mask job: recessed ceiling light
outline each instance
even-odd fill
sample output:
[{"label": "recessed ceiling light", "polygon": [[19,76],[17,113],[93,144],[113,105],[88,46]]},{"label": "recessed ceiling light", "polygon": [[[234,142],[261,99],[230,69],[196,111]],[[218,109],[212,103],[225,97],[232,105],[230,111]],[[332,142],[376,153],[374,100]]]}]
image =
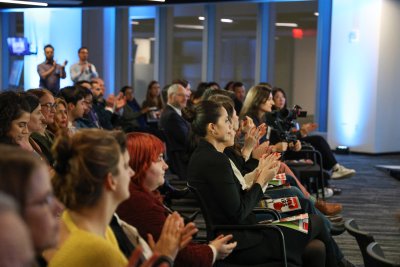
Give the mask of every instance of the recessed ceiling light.
[{"label": "recessed ceiling light", "polygon": [[199,16],[198,19],[202,21],[206,20],[205,19],[205,17],[201,16]]},{"label": "recessed ceiling light", "polygon": [[221,20],[220,21],[224,23],[233,23],[233,20],[231,19],[221,18]]},{"label": "recessed ceiling light", "polygon": [[298,27],[298,24],[296,23],[280,23],[279,22],[275,23],[276,26],[281,27]]},{"label": "recessed ceiling light", "polygon": [[48,4],[43,2],[33,2],[27,1],[11,0],[0,0],[0,3],[18,4],[22,5],[26,5],[43,6],[48,6]]},{"label": "recessed ceiling light", "polygon": [[161,2],[165,2],[165,0],[148,0],[150,1]]},{"label": "recessed ceiling light", "polygon": [[314,12],[315,17],[316,16],[319,16],[319,13],[318,12]]},{"label": "recessed ceiling light", "polygon": [[188,29],[203,30],[204,28],[204,26],[202,25],[196,25],[180,24],[175,24],[174,26],[177,28],[184,29]]}]

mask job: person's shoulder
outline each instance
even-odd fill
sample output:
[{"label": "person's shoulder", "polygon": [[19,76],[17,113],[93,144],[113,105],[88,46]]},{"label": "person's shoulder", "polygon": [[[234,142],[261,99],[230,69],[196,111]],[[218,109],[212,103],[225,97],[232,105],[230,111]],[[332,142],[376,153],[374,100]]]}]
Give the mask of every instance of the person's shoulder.
[{"label": "person's shoulder", "polygon": [[194,160],[198,162],[201,160],[206,166],[213,166],[223,164],[229,164],[229,160],[227,156],[224,154],[218,151],[209,143],[205,141],[201,141],[198,145],[196,149],[193,154],[193,158],[197,160]]},{"label": "person's shoulder", "polygon": [[112,264],[110,265],[100,265],[103,266],[124,266],[126,260],[118,250],[109,241],[94,234],[84,231],[76,231],[63,243],[61,247],[56,253],[49,263],[49,267],[56,266],[74,266],[78,267],[83,266],[100,266],[99,263],[106,264]]}]

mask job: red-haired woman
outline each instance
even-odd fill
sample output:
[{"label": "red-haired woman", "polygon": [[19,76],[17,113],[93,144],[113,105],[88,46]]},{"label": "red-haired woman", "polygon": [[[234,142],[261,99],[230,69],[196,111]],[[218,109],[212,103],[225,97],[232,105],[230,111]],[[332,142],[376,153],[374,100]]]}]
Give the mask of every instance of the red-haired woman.
[{"label": "red-haired woman", "polygon": [[[164,145],[157,137],[149,134],[136,132],[127,134],[127,146],[130,156],[130,167],[135,170],[135,175],[131,178],[130,189],[130,198],[119,206],[117,210],[118,215],[125,221],[137,228],[142,236],[150,233],[154,238],[156,242],[161,234],[162,227],[169,213],[168,209],[163,205],[161,196],[157,188],[164,183],[164,175],[168,166],[163,159]],[[175,260],[174,266],[197,266],[199,267],[212,266],[215,260],[226,258],[236,246],[236,242],[227,244],[233,235],[222,236],[222,234],[208,245],[191,243],[179,252]]]}]

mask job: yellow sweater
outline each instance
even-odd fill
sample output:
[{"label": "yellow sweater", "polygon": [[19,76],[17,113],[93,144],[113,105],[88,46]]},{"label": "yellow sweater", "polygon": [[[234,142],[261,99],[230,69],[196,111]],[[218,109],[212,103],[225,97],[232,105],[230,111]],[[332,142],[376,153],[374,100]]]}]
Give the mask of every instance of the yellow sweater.
[{"label": "yellow sweater", "polygon": [[67,211],[63,211],[62,220],[68,229],[70,234],[66,241],[61,246],[49,263],[49,267],[127,267],[128,262],[124,255],[120,251],[115,237],[110,227],[107,227],[105,238],[81,229],[80,229],[75,225]]}]

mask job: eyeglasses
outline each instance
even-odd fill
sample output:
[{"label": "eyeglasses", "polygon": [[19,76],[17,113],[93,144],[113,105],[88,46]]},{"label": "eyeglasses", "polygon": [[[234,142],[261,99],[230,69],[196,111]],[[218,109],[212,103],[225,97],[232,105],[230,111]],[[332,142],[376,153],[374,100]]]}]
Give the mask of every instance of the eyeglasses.
[{"label": "eyeglasses", "polygon": [[56,109],[57,107],[57,103],[48,103],[44,104],[41,104],[42,107],[47,107],[49,109],[53,109],[51,108]]}]

